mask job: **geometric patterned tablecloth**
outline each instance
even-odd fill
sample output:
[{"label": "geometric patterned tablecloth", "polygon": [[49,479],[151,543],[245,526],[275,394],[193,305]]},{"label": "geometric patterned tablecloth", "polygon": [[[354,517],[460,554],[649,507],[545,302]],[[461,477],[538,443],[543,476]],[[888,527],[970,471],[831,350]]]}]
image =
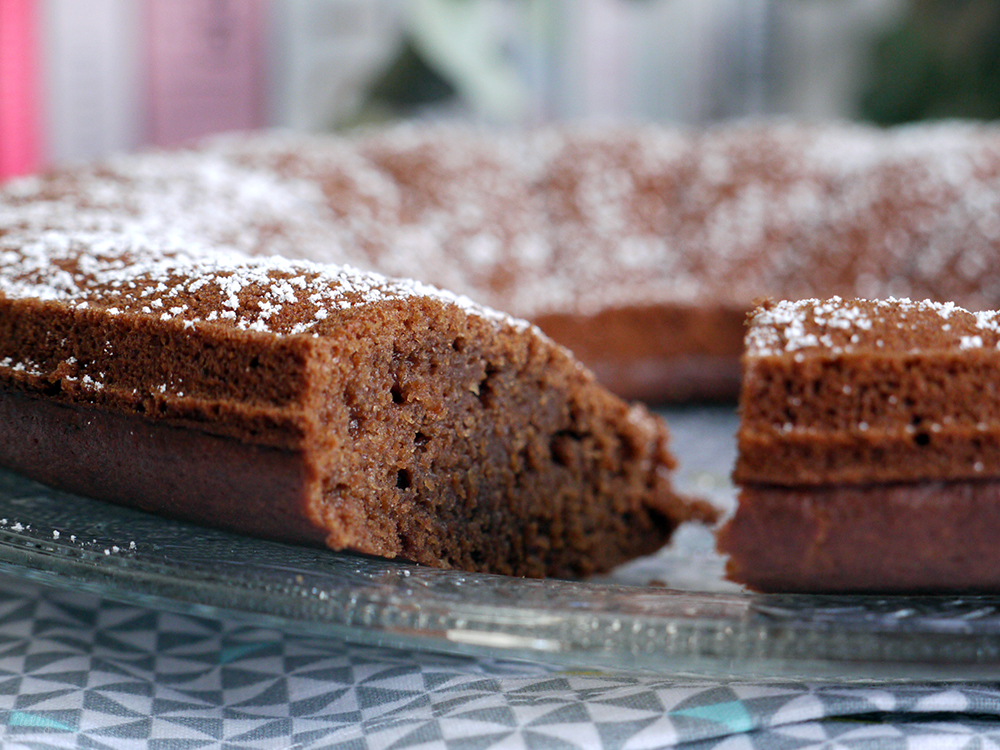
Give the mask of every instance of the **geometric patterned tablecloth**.
[{"label": "geometric patterned tablecloth", "polygon": [[692,748],[1000,748],[1000,685],[870,685],[715,683],[680,682],[660,675],[580,673],[531,664],[375,648],[258,628],[238,620],[213,620],[150,610],[0,575],[0,740],[5,748],[94,748],[171,750],[185,748],[348,748],[448,750],[563,748],[627,748],[647,750],[683,745]]}]

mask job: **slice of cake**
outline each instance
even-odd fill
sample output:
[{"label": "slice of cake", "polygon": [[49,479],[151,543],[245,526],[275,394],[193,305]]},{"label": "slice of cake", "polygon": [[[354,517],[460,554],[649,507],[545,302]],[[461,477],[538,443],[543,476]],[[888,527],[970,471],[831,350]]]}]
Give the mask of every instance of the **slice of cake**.
[{"label": "slice of cake", "polygon": [[735,516],[719,531],[719,549],[729,554],[728,575],[756,589],[775,591],[923,591],[1000,589],[1000,329],[1000,312],[970,312],[954,305],[895,299],[876,301],[833,299],[763,304],[751,315],[746,343],[735,481],[742,487]]},{"label": "slice of cake", "polygon": [[681,499],[670,490],[667,433],[660,420],[604,391],[570,354],[529,325],[418,283],[301,261],[175,249],[172,234],[142,235],[121,216],[68,232],[65,227],[47,230],[31,218],[0,236],[0,464],[63,489],[274,539],[316,544],[447,567],[535,576],[582,576],[659,548],[684,519],[711,519],[712,508]]}]

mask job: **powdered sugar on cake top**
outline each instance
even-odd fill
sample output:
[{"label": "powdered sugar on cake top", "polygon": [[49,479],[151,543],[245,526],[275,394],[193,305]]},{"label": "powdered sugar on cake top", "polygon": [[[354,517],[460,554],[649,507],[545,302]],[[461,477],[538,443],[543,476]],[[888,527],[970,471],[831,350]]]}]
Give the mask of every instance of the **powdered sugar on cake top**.
[{"label": "powdered sugar on cake top", "polygon": [[479,305],[468,299],[413,280],[392,279],[344,266],[326,265],[277,257],[251,258],[234,251],[218,250],[202,254],[168,248],[149,250],[136,235],[51,233],[40,236],[30,244],[20,244],[16,235],[0,236],[0,294],[10,299],[33,299],[65,302],[79,309],[98,308],[110,315],[141,314],[164,320],[178,319],[188,325],[207,323],[229,324],[238,329],[278,334],[324,333],[332,311],[417,296],[432,297],[461,307],[468,312],[522,328],[528,324]]},{"label": "powdered sugar on cake top", "polygon": [[756,310],[751,319],[746,339],[747,357],[768,357],[792,354],[798,358],[805,354],[838,355],[846,353],[871,351],[916,353],[922,350],[1000,348],[1000,311],[971,312],[952,303],[891,298],[884,300],[848,300],[835,297],[826,300],[812,299],[767,303]]},{"label": "powdered sugar on cake top", "polygon": [[1000,293],[988,279],[1000,278],[1000,133],[989,126],[948,124],[914,126],[888,131],[845,125],[819,127],[771,124],[719,128],[697,133],[651,127],[543,130],[521,134],[412,126],[348,138],[277,135],[217,138],[195,149],[118,158],[103,165],[13,183],[0,194],[0,228],[29,242],[45,231],[102,234],[129,248],[196,253],[233,250],[252,255],[276,255],[351,266],[391,276],[417,278],[523,317],[553,312],[593,312],[620,305],[719,303],[742,306],[759,294],[929,297],[960,300],[968,306],[992,306]]}]

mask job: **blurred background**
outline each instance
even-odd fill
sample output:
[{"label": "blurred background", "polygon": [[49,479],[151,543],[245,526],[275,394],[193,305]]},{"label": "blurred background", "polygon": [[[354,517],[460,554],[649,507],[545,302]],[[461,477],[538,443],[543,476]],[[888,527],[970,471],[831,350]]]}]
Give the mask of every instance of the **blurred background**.
[{"label": "blurred background", "polygon": [[404,118],[459,119],[499,126],[530,126],[556,121],[598,119],[653,121],[692,126],[739,117],[782,116],[805,120],[852,119],[888,124],[943,117],[996,118],[1000,113],[1000,0],[407,0],[0,0],[0,178],[150,145],[168,146],[215,131],[280,127],[311,131],[335,131]]}]

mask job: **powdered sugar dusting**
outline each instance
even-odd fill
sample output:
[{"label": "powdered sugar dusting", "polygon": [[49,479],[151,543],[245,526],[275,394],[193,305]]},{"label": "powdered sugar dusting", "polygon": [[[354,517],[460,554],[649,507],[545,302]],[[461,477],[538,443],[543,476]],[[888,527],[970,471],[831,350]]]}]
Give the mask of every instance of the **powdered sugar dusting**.
[{"label": "powdered sugar dusting", "polygon": [[810,299],[767,303],[754,312],[746,338],[747,356],[766,357],[808,351],[831,355],[862,351],[893,352],[912,352],[930,348],[936,349],[953,348],[960,350],[1000,347],[1000,313],[993,311],[973,313],[952,303],[891,298],[883,300],[848,300],[835,297],[827,300]]},{"label": "powdered sugar dusting", "polygon": [[[289,260],[278,256],[252,257],[233,247],[213,245],[211,237],[190,227],[163,229],[164,218],[152,210],[119,217],[117,210],[92,208],[77,214],[58,201],[3,206],[0,212],[0,294],[10,299],[36,299],[72,303],[79,311],[98,308],[111,317],[126,313],[152,316],[160,321],[179,320],[189,327],[201,323],[233,325],[236,329],[281,334],[299,334],[323,331],[332,311],[414,296],[428,296],[460,306],[468,312],[524,328],[527,324],[476,304],[464,296],[452,294],[413,280],[390,279],[376,273],[302,260]],[[197,310],[212,309],[201,318]]]},{"label": "powdered sugar dusting", "polygon": [[524,317],[551,311],[595,312],[610,306],[658,303],[698,304],[705,298],[741,306],[763,293],[799,297],[827,295],[953,299],[968,307],[995,306],[996,293],[987,280],[1000,275],[1000,131],[993,127],[950,123],[883,130],[849,125],[814,127],[771,123],[722,127],[697,133],[659,128],[546,129],[520,134],[412,126],[349,138],[270,135],[213,139],[197,149],[119,158],[101,166],[13,182],[0,197],[0,226],[28,245],[39,241],[50,251],[61,242],[131,251],[276,255],[351,266],[391,276],[416,278]]}]

